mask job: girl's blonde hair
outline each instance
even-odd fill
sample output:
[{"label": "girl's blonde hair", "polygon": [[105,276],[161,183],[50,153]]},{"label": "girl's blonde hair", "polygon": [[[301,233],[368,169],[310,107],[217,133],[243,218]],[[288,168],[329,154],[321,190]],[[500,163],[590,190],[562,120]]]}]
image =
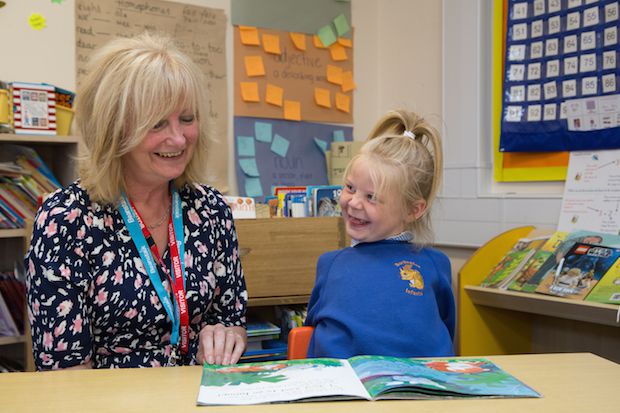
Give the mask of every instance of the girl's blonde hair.
[{"label": "girl's blonde hair", "polygon": [[87,74],[78,90],[76,101],[76,124],[86,146],[86,152],[79,160],[79,173],[82,183],[92,200],[101,203],[116,203],[125,187],[123,176],[122,157],[139,145],[150,130],[161,120],[166,118],[179,109],[192,111],[199,123],[199,136],[193,156],[183,174],[174,181],[177,187],[193,182],[204,182],[208,125],[206,88],[202,73],[189,57],[178,49],[169,37],[159,34],[144,33],[133,38],[121,38],[113,40],[104,46],[92,56],[87,67]]},{"label": "girl's blonde hair", "polygon": [[368,140],[346,168],[344,176],[347,177],[354,163],[361,158],[368,163],[370,176],[374,186],[378,200],[388,193],[400,196],[402,211],[410,211],[417,201],[423,200],[426,202],[426,208],[420,217],[407,225],[407,229],[414,233],[413,243],[420,247],[431,243],[433,239],[430,214],[431,206],[437,195],[442,176],[442,148],[439,132],[422,118],[414,113],[403,110],[396,110],[388,113],[377,123],[369,135]]}]

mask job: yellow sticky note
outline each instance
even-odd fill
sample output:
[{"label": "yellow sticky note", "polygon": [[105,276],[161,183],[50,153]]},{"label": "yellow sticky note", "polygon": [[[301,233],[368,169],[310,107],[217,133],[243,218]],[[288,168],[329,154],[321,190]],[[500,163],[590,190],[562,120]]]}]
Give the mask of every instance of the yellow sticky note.
[{"label": "yellow sticky note", "polygon": [[29,18],[28,22],[31,28],[37,30],[41,30],[46,27],[46,20],[44,16],[38,13],[32,13],[29,17]]},{"label": "yellow sticky note", "polygon": [[327,80],[328,82],[339,85],[342,85],[342,80],[343,71],[341,67],[330,65],[328,63],[326,72]]},{"label": "yellow sticky note", "polygon": [[281,54],[280,43],[280,39],[278,35],[263,34],[262,38],[263,44],[263,48],[266,53],[277,54]]},{"label": "yellow sticky note", "polygon": [[258,84],[255,82],[240,82],[240,87],[242,99],[246,102],[259,102],[260,100],[258,88]]},{"label": "yellow sticky note", "polygon": [[286,100],[284,102],[284,118],[288,120],[301,121],[301,107],[300,102],[296,101]]},{"label": "yellow sticky note", "polygon": [[319,106],[327,108],[331,108],[331,104],[330,91],[327,89],[315,87],[314,93],[315,103]]},{"label": "yellow sticky note", "polygon": [[347,92],[355,89],[356,87],[355,83],[353,79],[352,71],[347,71],[343,72],[341,88],[342,92]]},{"label": "yellow sticky note", "polygon": [[277,106],[282,107],[283,103],[283,88],[267,83],[266,90],[266,96],[265,101],[270,104]]},{"label": "yellow sticky note", "polygon": [[239,31],[241,43],[245,45],[252,45],[256,46],[260,45],[259,35],[258,34],[258,30],[256,27],[244,26],[239,26]]},{"label": "yellow sticky note", "polygon": [[349,96],[342,93],[336,93],[336,108],[341,111],[348,113],[350,113],[350,98]]},{"label": "yellow sticky note", "polygon": [[332,58],[335,61],[344,61],[348,59],[347,55],[346,50],[341,44],[337,43],[334,43],[328,47]]},{"label": "yellow sticky note", "polygon": [[313,43],[316,48],[322,49],[326,48],[321,41],[318,35],[313,35]]},{"label": "yellow sticky note", "polygon": [[339,37],[337,40],[337,42],[341,45],[345,47],[351,48],[352,46],[352,40],[348,38]]},{"label": "yellow sticky note", "polygon": [[305,51],[306,49],[306,38],[305,34],[301,33],[297,33],[291,32],[290,37],[294,45],[298,50]]},{"label": "yellow sticky note", "polygon": [[251,77],[258,76],[265,76],[265,70],[263,62],[262,56],[246,56],[244,59],[245,63],[245,67],[247,76]]}]

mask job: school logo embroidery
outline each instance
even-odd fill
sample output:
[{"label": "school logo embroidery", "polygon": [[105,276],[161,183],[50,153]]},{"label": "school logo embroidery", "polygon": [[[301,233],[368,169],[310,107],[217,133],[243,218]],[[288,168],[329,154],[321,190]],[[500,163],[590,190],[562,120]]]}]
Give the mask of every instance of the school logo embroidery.
[{"label": "school logo embroidery", "polygon": [[402,261],[394,264],[399,268],[400,279],[408,282],[407,286],[405,290],[406,293],[412,295],[419,296],[423,295],[424,285],[424,280],[419,270],[420,266],[414,262],[408,261]]}]

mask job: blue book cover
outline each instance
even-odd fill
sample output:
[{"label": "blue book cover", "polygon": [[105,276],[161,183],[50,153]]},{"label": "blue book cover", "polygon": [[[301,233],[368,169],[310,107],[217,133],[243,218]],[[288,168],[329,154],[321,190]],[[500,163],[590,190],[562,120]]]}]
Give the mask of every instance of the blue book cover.
[{"label": "blue book cover", "polygon": [[342,186],[324,186],[315,188],[313,199],[313,216],[341,216],[341,209],[339,204],[339,200],[342,190]]}]

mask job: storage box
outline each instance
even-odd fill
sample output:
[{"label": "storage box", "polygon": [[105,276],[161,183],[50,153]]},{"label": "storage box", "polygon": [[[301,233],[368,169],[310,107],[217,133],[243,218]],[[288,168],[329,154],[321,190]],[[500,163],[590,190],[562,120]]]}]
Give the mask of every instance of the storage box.
[{"label": "storage box", "polygon": [[66,107],[56,105],[56,134],[62,136],[66,136],[70,134],[72,121],[73,120],[74,110]]},{"label": "storage box", "polygon": [[341,217],[313,217],[311,218],[272,218],[235,221],[239,242],[241,259],[248,291],[250,305],[266,302],[276,302],[276,298],[282,298],[281,302],[285,303],[287,298],[294,301],[294,297],[305,296],[310,294],[314,285],[318,257],[326,252],[343,248],[346,241],[343,223]]},{"label": "storage box", "polygon": [[3,124],[8,124],[9,122],[9,116],[8,95],[8,91],[3,89],[0,89],[0,124],[5,123]]}]

